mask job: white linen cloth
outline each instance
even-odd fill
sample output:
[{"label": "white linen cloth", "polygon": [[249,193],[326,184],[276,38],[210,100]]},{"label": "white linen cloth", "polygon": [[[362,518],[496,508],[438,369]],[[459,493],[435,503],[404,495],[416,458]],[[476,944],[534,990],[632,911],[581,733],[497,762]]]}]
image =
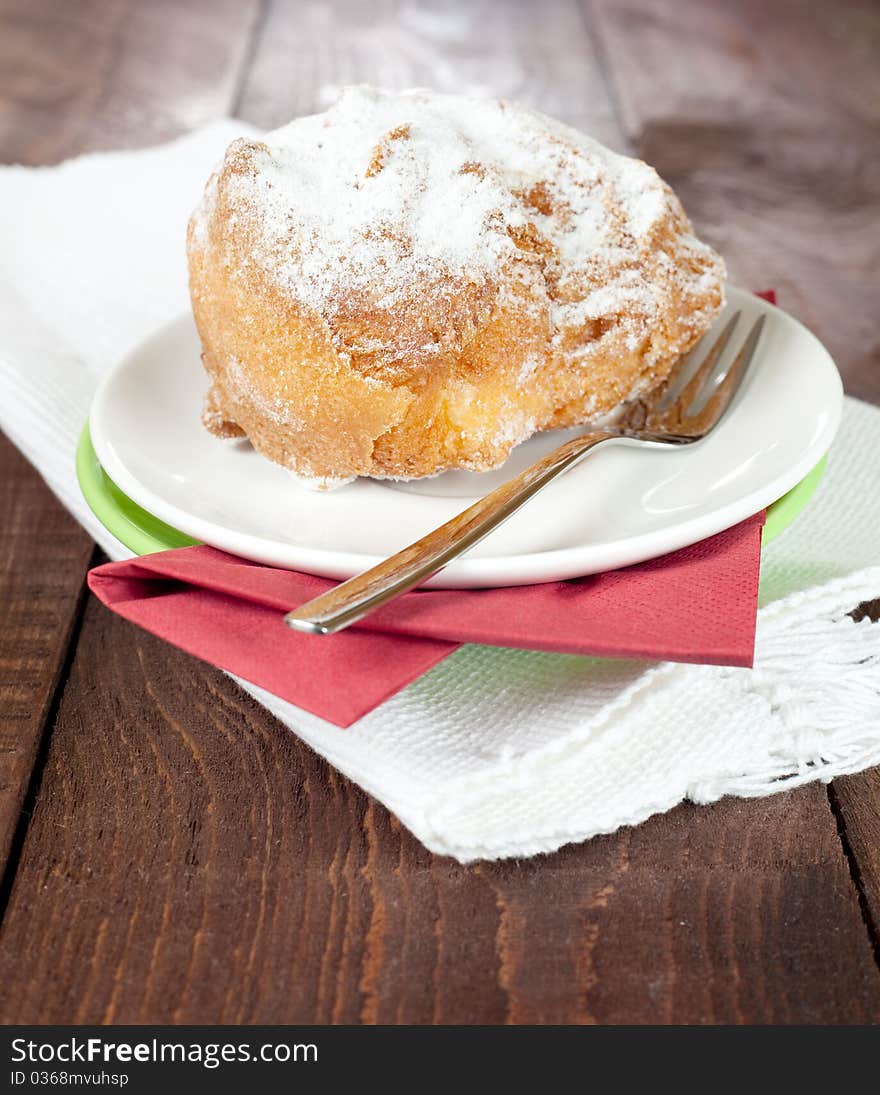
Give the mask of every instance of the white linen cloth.
[{"label": "white linen cloth", "polygon": [[[618,661],[467,646],[347,730],[338,728],[250,685],[242,685],[315,750],[388,806],[428,848],[463,861],[535,854],[643,820],[686,799],[704,804],[725,795],[761,795],[880,763],[880,625],[847,616],[861,600],[880,596],[880,410],[847,399],[841,432],[832,450],[825,478],[808,510],[765,551],[755,670]],[[98,378],[153,329],[188,307],[184,251],[184,226],[206,178],[229,141],[249,128],[227,120],[155,149],[86,156],[49,169],[0,168],[0,423],[66,506],[115,560],[132,554],[102,528],[81,498],[74,473],[74,450]]]}]

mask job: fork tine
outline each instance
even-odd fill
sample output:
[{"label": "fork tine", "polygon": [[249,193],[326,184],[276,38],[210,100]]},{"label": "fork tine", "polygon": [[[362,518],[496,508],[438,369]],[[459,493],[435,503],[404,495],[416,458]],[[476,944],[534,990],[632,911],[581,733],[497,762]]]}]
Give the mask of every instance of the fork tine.
[{"label": "fork tine", "polygon": [[762,314],[754,323],[737,355],[723,377],[711,383],[708,392],[699,392],[685,413],[687,417],[701,416],[704,420],[704,428],[709,429],[716,423],[729,405],[744,379],[755,353],[765,322],[766,316]]},{"label": "fork tine", "polygon": [[705,356],[699,367],[679,394],[676,403],[679,414],[683,417],[689,413],[689,409],[705,386],[716,373],[719,360],[726,349],[741,315],[741,311],[737,311],[728,322]]},{"label": "fork tine", "polygon": [[696,362],[699,352],[705,341],[707,334],[703,334],[691,349],[677,360],[666,379],[663,394],[656,406],[656,410],[661,411],[667,410],[675,401],[687,382],[696,370]]},{"label": "fork tine", "polygon": [[682,401],[691,396],[699,388],[707,374],[712,372],[715,364],[726,346],[741,315],[739,309],[731,318],[706,354],[699,366],[692,375],[688,375],[694,351],[686,355],[678,365],[667,382],[667,387],[657,406],[657,411],[667,411],[676,401]]}]

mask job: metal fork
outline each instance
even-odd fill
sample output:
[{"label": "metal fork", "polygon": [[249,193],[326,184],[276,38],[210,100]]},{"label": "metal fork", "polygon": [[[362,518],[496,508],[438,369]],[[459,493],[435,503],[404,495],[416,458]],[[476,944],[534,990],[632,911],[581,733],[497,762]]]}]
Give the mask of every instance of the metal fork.
[{"label": "metal fork", "polygon": [[665,383],[649,395],[626,405],[618,421],[570,440],[429,534],[377,565],[289,612],[284,619],[287,626],[303,632],[325,634],[341,631],[399,595],[420,584],[485,537],[557,477],[578,464],[601,444],[623,439],[665,446],[690,445],[703,439],[720,421],[745,375],[756,350],[764,322],[763,315],[754,323],[730,367],[719,375],[718,364],[741,314],[737,312],[728,322],[693,373],[694,351],[682,358]]}]

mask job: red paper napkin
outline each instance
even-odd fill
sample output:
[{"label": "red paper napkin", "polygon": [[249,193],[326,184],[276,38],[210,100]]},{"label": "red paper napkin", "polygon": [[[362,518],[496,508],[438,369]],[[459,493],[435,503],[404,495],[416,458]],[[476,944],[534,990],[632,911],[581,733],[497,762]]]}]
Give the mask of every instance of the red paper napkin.
[{"label": "red paper napkin", "polygon": [[334,584],[325,578],[253,564],[206,546],[182,548],[97,567],[89,575],[89,587],[113,611],[197,657],[225,669],[337,725],[347,726],[391,696],[466,642],[577,654],[750,666],[753,658],[763,513],[696,545],[633,567],[564,582],[480,590],[418,590],[405,595],[343,634],[311,637],[286,629],[281,616]]}]

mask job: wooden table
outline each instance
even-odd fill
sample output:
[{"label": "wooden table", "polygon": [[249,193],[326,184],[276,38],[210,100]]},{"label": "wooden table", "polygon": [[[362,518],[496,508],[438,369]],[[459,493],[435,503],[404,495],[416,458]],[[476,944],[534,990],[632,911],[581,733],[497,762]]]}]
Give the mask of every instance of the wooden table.
[{"label": "wooden table", "polygon": [[[880,770],[753,801],[728,799],[710,807],[681,806],[640,826],[536,859],[465,867],[428,853],[384,808],[329,767],[222,675],[128,625],[83,593],[95,549],[12,446],[3,441],[0,492],[0,858],[6,867],[1,896],[0,1018],[7,1022],[119,1023],[498,1022],[859,1022],[880,1020]],[[876,4],[682,0],[398,3],[171,0],[0,0],[0,155],[5,162],[52,163],[87,149],[154,143],[228,113],[266,127],[324,106],[337,85],[354,81],[489,90],[531,102],[649,160],[677,188],[700,231],[725,254],[737,283],[777,289],[785,306],[820,334],[835,354],[851,394],[879,402],[877,225],[879,213],[880,9]]]}]

